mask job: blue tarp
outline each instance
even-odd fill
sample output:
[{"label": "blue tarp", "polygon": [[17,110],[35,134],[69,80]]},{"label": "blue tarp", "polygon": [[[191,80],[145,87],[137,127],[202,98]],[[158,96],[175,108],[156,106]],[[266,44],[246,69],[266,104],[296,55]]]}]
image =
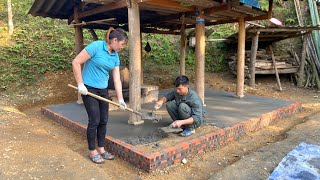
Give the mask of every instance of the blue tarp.
[{"label": "blue tarp", "polygon": [[257,8],[260,9],[261,7],[260,8],[260,3],[256,0],[240,0],[240,4],[241,3]]},{"label": "blue tarp", "polygon": [[301,143],[287,154],[282,160],[273,172],[268,179],[271,180],[277,180],[281,179],[288,180],[320,180],[320,146],[305,143]]}]

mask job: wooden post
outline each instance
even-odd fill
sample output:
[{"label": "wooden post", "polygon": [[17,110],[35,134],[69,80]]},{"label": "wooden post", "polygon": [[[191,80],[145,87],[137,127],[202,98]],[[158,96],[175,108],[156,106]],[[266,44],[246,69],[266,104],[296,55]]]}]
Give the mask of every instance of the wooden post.
[{"label": "wooden post", "polygon": [[[138,111],[142,110],[141,109],[141,49],[140,26],[140,20],[139,7],[136,1],[131,1],[131,5],[128,9],[128,13],[129,35],[129,53],[130,51],[129,58],[129,69],[130,73],[129,90],[129,96],[130,106],[133,110]],[[144,123],[140,116],[136,115],[137,114],[130,113],[129,119],[128,122],[130,124],[136,125]]]},{"label": "wooden post", "polygon": [[185,71],[185,66],[186,50],[186,35],[185,28],[186,30],[185,20],[185,16],[183,13],[182,20],[182,21],[180,33],[180,75],[184,75],[186,74]]},{"label": "wooden post", "polygon": [[275,59],[273,52],[272,45],[270,45],[268,46],[270,51],[272,60],[274,67],[275,72],[278,86],[279,87],[279,91],[282,91],[281,83],[280,80],[276,64]]},{"label": "wooden post", "polygon": [[205,79],[205,21],[203,17],[203,15],[202,8],[198,8],[198,15],[196,18],[196,44],[195,48],[196,58],[196,77],[195,81],[196,91],[202,100],[204,105],[204,101],[205,85],[204,83]]},{"label": "wooden post", "polygon": [[144,82],[144,58],[142,58],[143,51],[142,48],[143,50],[142,45],[142,34],[140,31],[140,44],[141,58],[141,84],[145,83]]},{"label": "wooden post", "polygon": [[251,52],[250,57],[250,67],[249,65],[250,77],[249,86],[252,87],[256,86],[255,85],[255,68],[256,58],[258,47],[258,41],[260,32],[258,31],[257,31],[252,38]]},{"label": "wooden post", "polygon": [[300,64],[298,72],[298,76],[297,85],[298,87],[302,87],[304,86],[305,78],[304,73],[305,75],[304,69],[305,67],[306,55],[307,41],[307,37],[305,35],[303,38],[303,43],[301,57]]},{"label": "wooden post", "polygon": [[240,17],[239,20],[239,27],[238,40],[238,44],[237,63],[237,83],[236,92],[236,96],[240,98],[244,97],[244,74],[245,56],[245,21],[243,17]]},{"label": "wooden post", "polygon": [[[83,28],[80,26],[74,26],[75,30],[75,48],[76,54],[79,54],[83,48]],[[81,22],[79,18],[78,11],[78,7],[75,7],[74,10],[74,17],[75,23],[79,23]]]},{"label": "wooden post", "polygon": [[[82,50],[83,48],[83,28],[80,26],[74,26],[75,32],[75,50],[77,56]],[[79,9],[76,5],[74,8],[74,19],[75,23],[79,23],[81,22],[79,18],[79,14],[78,9]],[[78,98],[77,103],[79,104],[83,104],[83,100],[82,99],[81,94],[78,93]]]},{"label": "wooden post", "polygon": [[98,37],[96,33],[93,29],[88,29],[88,32],[91,34],[94,41],[98,40]]}]

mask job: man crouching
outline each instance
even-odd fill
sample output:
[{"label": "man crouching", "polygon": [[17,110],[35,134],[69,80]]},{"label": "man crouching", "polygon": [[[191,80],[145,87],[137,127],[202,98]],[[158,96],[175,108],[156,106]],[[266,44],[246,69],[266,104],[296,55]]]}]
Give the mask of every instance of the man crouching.
[{"label": "man crouching", "polygon": [[175,81],[175,89],[157,101],[154,107],[157,111],[164,103],[168,103],[166,105],[167,110],[174,122],[170,125],[174,128],[181,128],[184,130],[179,134],[184,137],[192,135],[194,132],[195,134],[195,129],[201,126],[205,121],[205,115],[204,117],[205,112],[202,101],[198,94],[193,90],[189,86],[189,80],[187,76],[178,76]]}]

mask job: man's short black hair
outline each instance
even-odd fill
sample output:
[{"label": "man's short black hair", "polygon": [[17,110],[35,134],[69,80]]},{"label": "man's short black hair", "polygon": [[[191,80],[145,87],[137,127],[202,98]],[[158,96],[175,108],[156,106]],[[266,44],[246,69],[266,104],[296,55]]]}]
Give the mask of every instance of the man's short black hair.
[{"label": "man's short black hair", "polygon": [[186,86],[184,85],[189,85],[189,80],[187,76],[181,75],[177,77],[175,81],[175,87],[177,87],[181,85]]}]

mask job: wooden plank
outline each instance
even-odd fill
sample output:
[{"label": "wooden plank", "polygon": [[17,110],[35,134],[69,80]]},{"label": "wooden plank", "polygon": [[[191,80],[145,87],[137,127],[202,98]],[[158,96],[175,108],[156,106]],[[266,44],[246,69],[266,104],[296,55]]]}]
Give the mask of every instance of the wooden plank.
[{"label": "wooden plank", "polygon": [[101,6],[97,7],[97,8],[82,12],[79,12],[79,18],[82,19],[80,18],[91,16],[97,14],[106,12],[114,10],[123,8],[127,7],[127,5],[126,1],[118,1],[120,2],[115,2],[111,3]]},{"label": "wooden plank", "polygon": [[241,6],[232,6],[231,10],[232,8],[232,10],[246,14],[257,16],[261,15],[265,15],[267,13],[264,11],[260,11],[255,9],[249,8],[251,7]]},{"label": "wooden plank", "polygon": [[174,0],[181,3],[187,3],[194,6],[199,6],[205,8],[216,6],[220,4],[221,3],[211,0]]},{"label": "wooden plank", "polygon": [[[295,68],[280,69],[278,70],[278,74],[287,74],[296,73],[298,71],[298,67],[293,67]],[[256,74],[275,74],[275,70],[274,69],[268,70],[257,70],[256,68]]]},{"label": "wooden plank", "polygon": [[145,33],[149,33],[160,34],[166,34],[179,35],[180,33],[181,32],[169,30],[161,30],[157,29],[145,28],[141,28],[141,31]]},{"label": "wooden plank", "polygon": [[160,10],[160,9],[174,11],[183,12],[194,11],[194,7],[190,6],[181,6],[181,3],[175,1],[167,0],[149,0],[151,1],[147,1],[140,4],[143,5],[150,5],[155,7]]},{"label": "wooden plank", "polygon": [[250,57],[250,67],[249,65],[250,78],[249,85],[250,87],[254,87],[255,85],[255,75],[256,59],[257,51],[258,47],[259,33],[258,31],[252,38],[251,52]]},{"label": "wooden plank", "polygon": [[305,27],[282,27],[266,28],[262,28],[248,29],[247,32],[253,32],[257,31],[264,32],[296,32],[307,31],[316,30],[320,30],[320,26],[310,26],[312,27],[307,26]]},{"label": "wooden plank", "polygon": [[[132,2],[131,6],[128,10],[129,38],[129,67],[130,71],[129,92],[129,96],[130,106],[133,110],[138,111],[142,110],[141,109],[141,54],[141,49],[140,26],[140,19],[139,8],[138,4],[133,1]],[[144,123],[140,116],[130,113],[128,123],[131,124],[136,125]]]},{"label": "wooden plank", "polygon": [[231,10],[231,6],[230,3],[228,4],[224,4],[219,6],[211,7],[213,8],[209,8],[205,10],[204,11],[204,16],[211,16],[219,12],[223,11],[223,12]]},{"label": "wooden plank", "polygon": [[[277,69],[283,69],[290,68],[293,66],[291,65],[292,66],[285,64],[279,64],[281,65],[276,65],[277,67]],[[257,67],[257,68],[266,70],[274,68],[274,66],[272,65],[268,65],[270,66],[261,66]]]},{"label": "wooden plank", "polygon": [[277,67],[277,64],[276,64],[273,52],[272,45],[269,45],[269,49],[271,54],[272,60],[274,66],[274,70],[276,75],[277,82],[279,89],[279,91],[282,91],[281,83],[280,80]]},{"label": "wooden plank", "polygon": [[[273,66],[273,62],[261,62],[257,61],[255,64],[255,67],[260,67],[269,66]],[[277,66],[282,65],[286,65],[286,62],[276,62],[276,64]]]},{"label": "wooden plank", "polygon": [[[207,21],[206,26],[209,26],[221,24],[231,23],[235,23],[239,21],[238,19],[239,18],[235,16],[234,19],[227,19],[219,20],[211,22],[208,22]],[[261,16],[257,16],[251,17],[253,16],[248,16],[244,17],[245,22],[246,21],[263,20],[268,19],[267,14]],[[195,25],[187,25],[186,28],[191,28],[195,27]],[[260,38],[259,41],[261,41]]]},{"label": "wooden plank", "polygon": [[81,0],[85,3],[89,3],[98,4],[107,4],[112,2],[116,2],[116,0]]},{"label": "wooden plank", "polygon": [[244,97],[244,74],[245,56],[245,21],[243,17],[241,18],[239,18],[239,23],[238,44],[237,63],[237,81],[236,92],[236,96],[240,98]]}]

